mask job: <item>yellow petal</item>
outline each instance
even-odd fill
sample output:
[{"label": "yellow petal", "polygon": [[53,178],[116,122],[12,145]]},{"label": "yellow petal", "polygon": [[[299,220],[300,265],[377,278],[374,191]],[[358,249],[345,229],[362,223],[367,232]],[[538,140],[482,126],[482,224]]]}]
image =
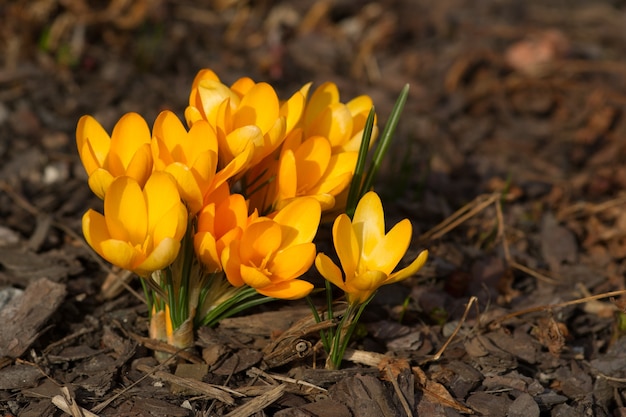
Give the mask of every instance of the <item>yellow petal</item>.
[{"label": "yellow petal", "polygon": [[247,264],[253,262],[256,266],[260,266],[261,262],[265,259],[267,255],[276,252],[281,243],[281,229],[280,225],[269,219],[259,219],[258,221],[251,224],[245,230],[241,240],[240,254],[242,261]]},{"label": "yellow petal", "polygon": [[113,180],[113,176],[106,170],[98,168],[91,174],[88,180],[88,184],[90,188],[99,198],[104,199],[105,194]]},{"label": "yellow petal", "polygon": [[187,162],[182,143],[186,139],[187,131],[178,118],[173,112],[167,110],[160,113],[156,119],[153,126],[153,150],[155,141],[164,144],[160,148],[166,152],[161,152],[165,157],[169,157],[167,163],[169,166],[170,161]]},{"label": "yellow petal", "polygon": [[88,175],[91,175],[95,169],[104,166],[110,147],[110,138],[108,134],[100,124],[91,116],[85,115],[80,118],[76,130],[76,137],[77,147],[83,164]]},{"label": "yellow petal", "polygon": [[281,105],[279,111],[279,115],[284,117],[286,121],[286,133],[291,132],[300,121],[302,117],[304,110],[306,102],[305,95],[301,91],[297,91],[286,101]]},{"label": "yellow petal", "polygon": [[377,244],[370,254],[363,254],[362,262],[366,262],[366,268],[381,271],[389,275],[398,264],[406,252],[409,246],[412,233],[412,227],[409,219],[404,219],[393,227]]},{"label": "yellow petal", "polygon": [[153,169],[153,161],[151,148],[149,144],[145,144],[140,146],[130,160],[123,175],[127,175],[137,180],[141,187],[145,184]]},{"label": "yellow petal", "polygon": [[245,95],[242,99],[233,117],[233,128],[237,128],[249,125],[255,125],[259,127],[264,134],[269,131],[279,116],[279,102],[275,91],[269,84],[262,82],[253,86]]},{"label": "yellow petal", "polygon": [[240,287],[244,285],[244,282],[241,276],[241,259],[239,255],[240,245],[240,241],[234,240],[222,251],[221,260],[222,266],[228,280],[234,287]]},{"label": "yellow petal", "polygon": [[126,170],[135,154],[140,147],[145,144],[150,144],[151,140],[151,135],[150,130],[145,120],[139,114],[131,112],[126,114],[116,123],[111,136],[111,146],[108,159],[109,165],[109,169],[113,176],[125,175]]},{"label": "yellow petal", "polygon": [[193,106],[187,106],[184,112],[185,120],[186,120],[188,125],[192,126],[196,123],[201,120],[204,120],[204,117],[202,113],[197,107]]},{"label": "yellow petal", "polygon": [[330,158],[329,163],[323,175],[315,186],[311,188],[310,193],[321,194],[327,193],[333,195],[337,195],[347,188],[353,176],[356,163],[358,157],[358,153],[352,152],[346,152],[334,155]]},{"label": "yellow petal", "polygon": [[279,160],[278,175],[276,179],[277,193],[277,199],[280,200],[290,199],[296,196],[297,190],[297,169],[295,156],[293,151],[289,150],[282,153]]},{"label": "yellow petal", "polygon": [[229,99],[237,104],[240,100],[235,93],[230,90],[227,86],[218,81],[206,79],[199,82],[197,90],[197,99],[199,102],[189,104],[198,108],[204,116],[203,118],[209,122],[213,126],[217,126],[217,115],[219,107],[223,102]]},{"label": "yellow petal", "polygon": [[248,216],[248,208],[244,197],[239,194],[233,194],[218,204],[215,213],[216,224],[215,225],[215,236],[220,237],[227,233],[230,230],[236,227],[244,228],[247,222]]},{"label": "yellow petal", "polygon": [[215,72],[209,69],[200,69],[194,78],[191,91],[196,90],[201,81],[206,80],[210,80],[219,82],[220,81],[219,77],[215,74]]},{"label": "yellow petal", "polygon": [[196,213],[203,207],[203,193],[192,171],[187,166],[180,163],[173,163],[164,170],[173,177],[178,187],[180,194],[180,198],[182,198],[188,206],[191,213]]},{"label": "yellow petal", "polygon": [[328,256],[323,253],[318,253],[318,254],[315,260],[315,264],[316,268],[321,275],[327,280],[339,288],[345,291],[345,286],[342,275],[341,270],[337,266]]},{"label": "yellow petal", "polygon": [[91,209],[90,209],[82,216],[82,224],[83,234],[87,242],[100,256],[104,257],[101,247],[101,243],[106,240],[109,240],[111,237],[108,231],[105,219],[103,215]]},{"label": "yellow petal", "polygon": [[178,213],[174,216],[171,211],[174,206],[177,211],[180,204],[180,196],[175,182],[171,175],[163,172],[154,172],[146,183],[143,192],[146,203],[148,222],[148,227],[150,231],[154,230],[157,223],[163,221],[161,220],[169,214],[171,218],[170,220],[174,225],[171,227],[167,227],[167,229],[176,229],[175,222],[178,223]]},{"label": "yellow petal", "polygon": [[326,108],[335,103],[339,103],[339,91],[336,85],[330,82],[326,82],[318,87],[313,93],[307,105],[305,112],[305,118],[304,122],[306,126],[310,126]]},{"label": "yellow petal", "polygon": [[254,125],[246,125],[248,126],[241,127],[234,130],[227,135],[224,142],[220,144],[219,150],[224,154],[225,159],[229,162],[236,156],[245,152],[247,147],[251,144],[263,143],[263,136],[259,127]]},{"label": "yellow petal", "polygon": [[101,246],[103,253],[103,258],[114,265],[127,270],[134,271],[134,268],[145,256],[139,249],[131,245],[125,241],[112,239],[102,242]]},{"label": "yellow petal", "polygon": [[340,261],[342,268],[347,279],[355,275],[360,258],[360,248],[349,217],[345,214],[341,214],[336,219],[333,225],[332,233],[335,249]]},{"label": "yellow petal", "polygon": [[298,198],[291,202],[277,213],[274,217],[274,221],[282,225],[282,241],[281,248],[285,248],[288,246],[311,242],[316,235],[321,215],[321,209],[318,201],[313,198],[307,197]]},{"label": "yellow petal", "polygon": [[319,136],[315,136],[305,140],[297,149],[295,152],[297,171],[297,177],[298,189],[303,189],[307,190],[316,185],[327,169],[331,158],[331,148],[330,144],[326,138]]},{"label": "yellow petal", "polygon": [[142,191],[137,181],[129,177],[119,177],[114,180],[109,187],[104,200],[104,214],[108,229],[113,239],[129,242],[133,245],[142,245],[146,239],[148,227],[148,218],[146,204]]},{"label": "yellow petal", "polygon": [[134,270],[139,276],[146,276],[155,271],[163,269],[172,263],[176,258],[180,249],[181,241],[171,238],[165,238],[149,253],[145,260],[135,267]]},{"label": "yellow petal", "polygon": [[291,280],[289,281],[282,282],[265,287],[261,289],[257,289],[257,292],[268,297],[289,300],[294,300],[302,298],[308,295],[313,290],[314,286],[309,282],[301,280]]},{"label": "yellow petal", "polygon": [[243,282],[247,285],[253,288],[258,289],[266,287],[272,283],[268,276],[264,273],[255,267],[245,265],[241,265],[240,269]]},{"label": "yellow petal", "polygon": [[200,232],[195,234],[194,239],[194,249],[200,261],[205,265],[206,265],[209,272],[222,270],[217,249],[215,237],[210,232]]},{"label": "yellow petal", "polygon": [[400,281],[409,277],[413,275],[420,269],[421,269],[427,260],[428,256],[428,250],[422,251],[410,265],[405,268],[398,271],[392,274],[384,284],[388,284]]},{"label": "yellow petal", "polygon": [[233,83],[230,88],[234,92],[240,97],[242,97],[248,93],[256,84],[251,78],[247,77],[242,77]]},{"label": "yellow petal", "polygon": [[268,267],[272,275],[270,280],[275,283],[296,278],[302,275],[310,268],[314,261],[316,254],[316,249],[314,243],[306,243],[293,246],[281,251],[276,254],[269,264]]},{"label": "yellow petal", "polygon": [[382,204],[378,195],[374,192],[370,191],[363,196],[357,205],[353,219],[353,224],[358,244],[363,254],[367,254],[371,253],[379,241],[383,239],[385,231],[384,214]]},{"label": "yellow petal", "polygon": [[369,113],[373,106],[373,101],[369,96],[365,95],[361,95],[349,101],[346,105],[352,116],[355,128],[357,125],[360,130],[364,126]]},{"label": "yellow petal", "polygon": [[360,304],[366,301],[384,282],[388,275],[380,271],[376,271],[370,270],[356,277],[347,283],[348,302],[353,303]]}]

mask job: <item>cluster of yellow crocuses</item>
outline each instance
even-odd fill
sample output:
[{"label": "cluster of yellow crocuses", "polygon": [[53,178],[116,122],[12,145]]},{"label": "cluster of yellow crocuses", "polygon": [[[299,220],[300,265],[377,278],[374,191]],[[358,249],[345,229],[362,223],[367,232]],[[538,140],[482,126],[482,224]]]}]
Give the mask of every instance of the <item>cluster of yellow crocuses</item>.
[{"label": "cluster of yellow crocuses", "polygon": [[[93,192],[104,201],[104,214],[89,209],[83,218],[83,232],[89,245],[109,262],[143,277],[153,295],[149,302],[153,316],[165,311],[168,342],[173,331],[187,322],[203,323],[202,317],[238,293],[232,289],[249,288],[268,298],[297,299],[309,294],[314,285],[300,278],[315,262],[321,274],[344,291],[350,303],[363,303],[380,285],[395,282],[417,271],[425,261],[425,251],[406,269],[395,274],[391,273],[408,249],[412,225],[406,219],[385,235],[383,208],[377,195],[369,192],[359,203],[353,222],[344,213],[334,222],[333,239],[345,274],[324,254],[317,255],[313,241],[323,212],[342,212],[353,175],[368,114],[373,101],[364,95],[342,104],[336,84],[326,82],[309,95],[310,83],[285,100],[280,100],[272,85],[243,77],[228,87],[212,70],[201,70],[193,82],[185,114],[186,126],[171,110],[160,113],[151,128],[139,114],[127,113],[117,122],[110,135],[92,116],[83,116],[78,123],[76,134],[78,150]],[[220,294],[206,294],[209,289]]]}]

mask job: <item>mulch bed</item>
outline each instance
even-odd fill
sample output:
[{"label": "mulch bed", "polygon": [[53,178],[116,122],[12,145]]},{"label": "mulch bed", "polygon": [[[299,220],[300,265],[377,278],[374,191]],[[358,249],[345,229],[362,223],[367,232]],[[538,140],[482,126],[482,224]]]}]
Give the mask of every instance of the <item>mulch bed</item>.
[{"label": "mulch bed", "polygon": [[[624,272],[626,255],[626,63],[625,5],[614,1],[481,2],[385,0],[364,5],[358,1],[249,2],[236,0],[110,2],[45,0],[17,0],[0,6],[0,289],[0,411],[7,416],[50,416],[69,415],[128,416],[365,416],[626,416],[626,329]],[[88,208],[100,208],[101,202],[91,194],[73,142],[78,117],[92,113],[108,130],[123,113],[135,110],[151,122],[163,108],[182,114],[195,72],[209,66],[228,84],[242,76],[268,81],[285,95],[307,82],[336,81],[345,101],[359,94],[371,94],[382,125],[404,83],[411,84],[410,96],[378,186],[390,224],[408,216],[414,225],[413,254],[426,247],[432,255],[420,275],[396,285],[382,288],[367,311],[341,371],[327,371],[305,303],[274,303],[199,331],[196,348],[159,365],[153,351],[167,348],[147,339],[147,309],[138,296],[139,286],[95,256],[82,240],[80,218]],[[318,236],[320,246],[329,247],[327,229]]]}]

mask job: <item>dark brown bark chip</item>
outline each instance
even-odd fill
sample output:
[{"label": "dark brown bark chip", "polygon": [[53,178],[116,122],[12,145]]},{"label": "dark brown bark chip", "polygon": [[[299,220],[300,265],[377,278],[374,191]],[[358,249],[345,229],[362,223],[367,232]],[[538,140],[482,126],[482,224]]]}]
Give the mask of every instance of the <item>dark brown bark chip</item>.
[{"label": "dark brown bark chip", "polygon": [[331,399],[338,401],[346,405],[355,417],[394,417],[400,415],[401,411],[393,406],[390,392],[379,379],[372,376],[364,375],[356,375],[356,376],[345,378],[330,388],[329,393]]},{"label": "dark brown bark chip", "polygon": [[17,364],[0,370],[0,390],[10,390],[34,387],[40,379],[44,377],[41,371],[35,367],[21,364]]},{"label": "dark brown bark chip", "polygon": [[539,417],[540,413],[540,408],[531,395],[524,393],[522,393],[515,399],[509,407],[507,414],[507,417]]},{"label": "dark brown bark chip", "polygon": [[466,401],[467,405],[482,415],[487,416],[505,416],[512,402],[512,400],[505,394],[496,394],[484,392],[477,392],[470,395]]},{"label": "dark brown bark chip", "polygon": [[0,334],[0,357],[6,356],[15,358],[21,356],[37,338],[41,329],[65,298],[66,290],[65,285],[56,283],[44,278],[31,283],[22,295],[14,298],[0,311],[0,323],[2,323],[2,330]]},{"label": "dark brown bark chip", "polygon": [[331,399],[321,399],[323,400],[313,402],[296,408],[290,408],[278,411],[273,415],[276,417],[352,417],[353,415],[345,404]]}]

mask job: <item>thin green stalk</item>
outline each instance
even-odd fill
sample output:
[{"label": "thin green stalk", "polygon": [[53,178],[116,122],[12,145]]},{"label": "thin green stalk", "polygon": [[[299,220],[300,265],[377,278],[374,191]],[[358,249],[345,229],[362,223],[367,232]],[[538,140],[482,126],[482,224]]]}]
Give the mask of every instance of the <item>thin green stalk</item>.
[{"label": "thin green stalk", "polygon": [[373,158],[366,177],[359,194],[362,195],[371,189],[375,177],[382,163],[383,158],[388,150],[392,138],[398,123],[405,104],[408,97],[409,86],[407,83],[402,90],[395,104],[383,131],[379,142],[374,153]]},{"label": "thin green stalk", "polygon": [[[189,294],[189,289],[190,277],[192,269],[192,265],[194,260],[193,235],[193,220],[189,219],[187,229],[182,244],[183,257],[180,271],[181,275],[180,280],[180,287],[178,293],[178,304],[176,308],[180,321],[179,326],[188,318],[189,312],[189,302],[188,298]],[[172,309],[174,306],[170,306]]]},{"label": "thin green stalk", "polygon": [[170,316],[172,323],[173,328],[176,329],[183,323],[179,321],[179,319],[177,312],[176,303],[176,296],[173,283],[171,267],[167,267],[162,271],[164,272],[163,283],[167,297],[168,298],[167,303],[170,309]]},{"label": "thin green stalk", "polygon": [[153,308],[154,302],[152,292],[148,286],[146,279],[151,279],[150,277],[146,278],[140,277],[140,281],[141,283],[148,308],[149,316],[151,316]]},{"label": "thin green stalk", "polygon": [[364,128],[362,139],[354,172],[351,182],[348,195],[346,207],[346,214],[352,219],[358,201],[362,195],[362,189],[363,175],[372,135],[375,116],[375,109],[373,106],[368,115]]},{"label": "thin green stalk", "polygon": [[[330,341],[328,332],[324,330],[320,330],[320,339],[322,342],[325,352],[329,352],[330,348]],[[320,323],[322,321],[320,316],[310,296],[306,296],[305,298],[310,308],[315,319],[316,323]]]}]

